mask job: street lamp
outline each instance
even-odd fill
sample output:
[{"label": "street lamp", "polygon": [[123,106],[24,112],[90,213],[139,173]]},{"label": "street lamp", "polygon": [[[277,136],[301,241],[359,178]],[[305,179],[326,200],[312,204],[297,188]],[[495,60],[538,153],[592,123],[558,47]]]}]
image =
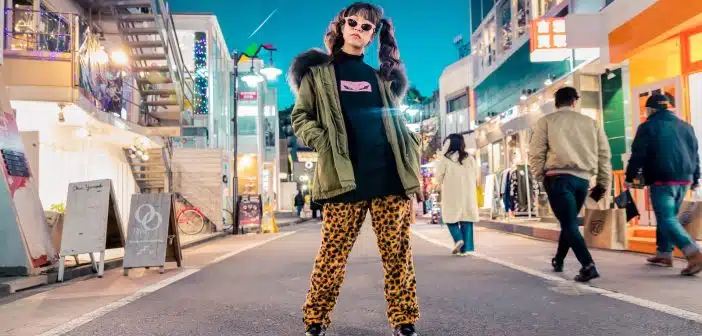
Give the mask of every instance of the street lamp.
[{"label": "street lamp", "polygon": [[239,77],[238,64],[242,57],[247,55],[251,60],[251,66],[250,73],[241,78],[249,87],[257,87],[264,79],[259,75],[255,73],[254,62],[262,48],[270,52],[270,61],[268,66],[260,71],[267,79],[272,81],[276,79],[278,75],[282,74],[281,70],[273,67],[273,59],[272,52],[278,50],[270,44],[264,44],[259,46],[255,52],[251,55],[234,51],[232,52],[231,56],[234,62],[231,74],[230,75],[232,84],[233,114],[232,118],[233,148],[232,179],[232,188],[233,234],[239,234],[238,217],[238,124],[237,120],[238,116],[238,79]]},{"label": "street lamp", "polygon": [[273,58],[272,53],[273,55],[274,48],[270,48],[272,49],[267,49],[269,52],[270,56],[268,65],[261,70],[260,69],[260,73],[264,75],[269,81],[274,81],[282,74],[282,70],[275,67],[274,65]]},{"label": "street lamp", "polygon": [[255,73],[254,65],[254,61],[252,58],[251,65],[250,73],[242,77],[242,79],[249,87],[254,88],[258,86],[264,79],[259,75]]}]

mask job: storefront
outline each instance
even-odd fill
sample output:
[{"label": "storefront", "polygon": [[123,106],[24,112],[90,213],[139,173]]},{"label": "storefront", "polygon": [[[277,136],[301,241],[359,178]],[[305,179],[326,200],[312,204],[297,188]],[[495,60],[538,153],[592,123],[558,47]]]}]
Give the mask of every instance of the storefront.
[{"label": "storefront", "polygon": [[111,179],[121,217],[128,218],[131,196],[139,191],[128,163],[124,149],[135,145],[145,149],[161,147],[156,143],[145,137],[121,128],[98,121],[76,103],[62,106],[52,102],[22,101],[10,101],[16,112],[18,126],[31,168],[34,173],[41,201],[45,209],[65,207],[69,183],[102,179]]},{"label": "storefront", "polygon": [[[679,0],[659,0],[626,22],[610,31],[608,35],[609,57],[612,64],[619,64],[621,68],[603,76],[603,83],[611,83],[606,89],[614,94],[603,97],[603,101],[610,103],[613,112],[621,113],[624,123],[622,132],[626,139],[621,145],[613,148],[613,152],[621,152],[621,156],[613,158],[616,191],[621,190],[631,141],[639,125],[646,119],[645,110],[645,102],[651,94],[657,93],[666,95],[671,102],[671,108],[680,118],[689,122],[695,127],[698,138],[702,138],[702,2]],[[644,214],[635,224],[652,227],[655,223],[647,193],[642,191],[634,194],[640,211]],[[656,24],[651,26],[651,20],[655,20]],[[624,98],[616,99],[618,94]]]},{"label": "storefront", "polygon": [[600,101],[600,90],[599,77],[596,73],[596,62],[580,65],[575,71],[552,81],[540,91],[521,95],[519,104],[495,116],[488,117],[487,122],[476,129],[475,136],[478,151],[477,156],[481,171],[482,179],[481,184],[484,190],[483,213],[499,217],[552,217],[545,191],[533,178],[528,167],[528,150],[532,127],[541,117],[555,111],[553,95],[562,86],[573,86],[580,92],[581,98],[576,109],[596,120],[601,120],[602,111]]}]

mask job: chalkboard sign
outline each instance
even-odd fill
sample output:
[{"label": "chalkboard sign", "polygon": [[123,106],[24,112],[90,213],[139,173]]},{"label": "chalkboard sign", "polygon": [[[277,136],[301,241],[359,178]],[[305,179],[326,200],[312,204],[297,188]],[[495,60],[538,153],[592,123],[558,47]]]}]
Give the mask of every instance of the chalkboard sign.
[{"label": "chalkboard sign", "polygon": [[174,216],[173,195],[166,193],[153,193],[151,194],[136,194],[132,196],[128,229],[128,236],[125,249],[124,266],[124,275],[128,275],[128,270],[132,268],[157,266],[161,267],[160,271],[163,273],[166,261],[175,261],[180,268],[182,257],[180,244]]},{"label": "chalkboard sign", "polygon": [[65,257],[88,253],[93,259],[93,253],[100,252],[100,262],[97,266],[98,276],[102,277],[104,270],[104,250],[124,247],[124,235],[110,179],[69,184],[65,216],[62,230],[58,281],[63,281]]}]

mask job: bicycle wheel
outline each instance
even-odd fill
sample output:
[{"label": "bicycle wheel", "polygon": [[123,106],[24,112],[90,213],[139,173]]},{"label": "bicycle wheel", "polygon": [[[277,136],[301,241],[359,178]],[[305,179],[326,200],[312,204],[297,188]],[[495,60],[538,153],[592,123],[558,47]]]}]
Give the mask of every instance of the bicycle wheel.
[{"label": "bicycle wheel", "polygon": [[203,230],[205,225],[205,221],[204,217],[200,211],[196,209],[185,209],[180,212],[177,217],[177,221],[179,230],[185,234],[190,235],[198,234]]}]

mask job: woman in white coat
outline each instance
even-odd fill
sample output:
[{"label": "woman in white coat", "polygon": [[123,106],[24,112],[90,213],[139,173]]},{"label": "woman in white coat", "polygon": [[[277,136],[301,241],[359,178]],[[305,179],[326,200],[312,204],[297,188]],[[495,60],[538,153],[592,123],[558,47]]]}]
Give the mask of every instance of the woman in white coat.
[{"label": "woman in white coat", "polygon": [[456,134],[451,134],[445,139],[443,147],[443,155],[440,160],[436,173],[437,181],[441,188],[441,203],[442,217],[448,228],[455,242],[453,254],[461,255],[474,250],[473,233],[473,223],[479,220],[479,215],[477,197],[477,176],[478,168],[475,160],[465,149],[465,142],[463,136]]}]

